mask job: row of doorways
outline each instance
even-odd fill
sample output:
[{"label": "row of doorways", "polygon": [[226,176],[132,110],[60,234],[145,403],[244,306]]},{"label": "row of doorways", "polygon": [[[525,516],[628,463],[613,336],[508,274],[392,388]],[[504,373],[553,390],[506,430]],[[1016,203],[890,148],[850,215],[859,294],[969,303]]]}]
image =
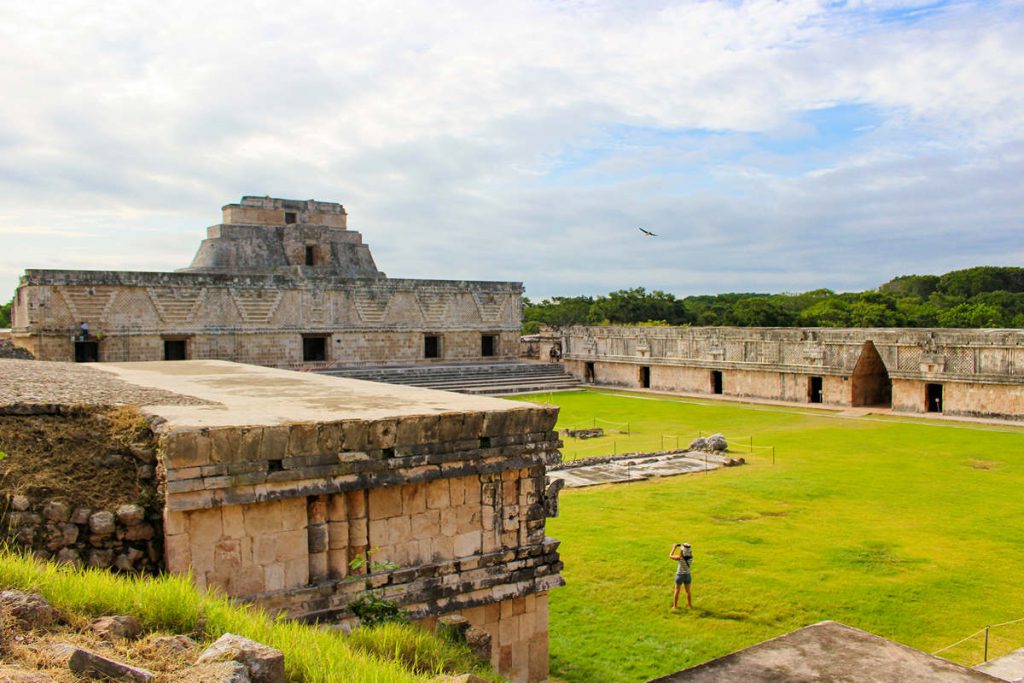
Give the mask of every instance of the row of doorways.
[{"label": "row of doorways", "polygon": [[[98,341],[86,340],[76,340],[74,343],[74,361],[81,363],[99,361],[99,345]],[[170,360],[174,361],[187,359],[187,340],[181,339],[176,340],[164,340],[164,360]]]}]

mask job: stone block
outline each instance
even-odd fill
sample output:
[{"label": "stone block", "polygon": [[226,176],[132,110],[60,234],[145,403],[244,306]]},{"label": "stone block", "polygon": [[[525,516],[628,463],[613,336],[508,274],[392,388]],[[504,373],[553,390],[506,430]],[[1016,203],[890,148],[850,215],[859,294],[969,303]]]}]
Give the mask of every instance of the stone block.
[{"label": "stone block", "polygon": [[379,547],[389,545],[390,535],[388,528],[387,520],[371,521],[368,525],[368,543],[373,547]]},{"label": "stone block", "polygon": [[425,511],[427,507],[427,499],[429,487],[436,482],[419,484],[409,484],[402,486],[403,506],[403,515],[413,515]]},{"label": "stone block", "polygon": [[263,566],[267,566],[277,562],[277,547],[278,539],[276,534],[267,534],[258,536],[253,539],[253,561],[258,565]]},{"label": "stone block", "polygon": [[282,652],[238,635],[226,633],[202,653],[197,660],[197,664],[222,661],[237,661],[247,668],[252,683],[285,683],[284,656]]},{"label": "stone block", "polygon": [[226,505],[220,508],[222,516],[222,526],[223,536],[227,538],[234,538],[239,539],[246,535],[243,505]]},{"label": "stone block", "polygon": [[345,577],[348,573],[348,564],[349,560],[348,547],[343,548],[329,549],[327,553],[328,569],[329,578],[338,579]]},{"label": "stone block", "polygon": [[309,565],[309,580],[313,583],[319,582],[327,579],[329,571],[328,555],[326,551],[321,552],[311,552],[308,557]]},{"label": "stone block", "polygon": [[347,520],[347,507],[345,494],[341,493],[328,496],[327,507],[327,520],[333,522],[338,522]]},{"label": "stone block", "polygon": [[331,422],[329,423],[319,423],[318,428],[317,449],[318,453],[336,454],[341,451],[344,438],[343,427],[343,423],[339,422]]},{"label": "stone block", "polygon": [[289,427],[267,427],[262,429],[262,435],[260,445],[260,460],[281,460],[288,456]]},{"label": "stone block", "polygon": [[102,536],[113,534],[116,528],[115,523],[115,518],[114,514],[108,511],[98,511],[89,516],[89,522],[90,530],[93,534]]},{"label": "stone block", "polygon": [[319,496],[314,500],[310,501],[307,506],[307,521],[308,525],[318,525],[327,523],[327,500],[328,496]]},{"label": "stone block", "polygon": [[209,441],[211,449],[210,460],[214,463],[231,463],[239,461],[240,434],[238,429],[233,427],[215,429],[208,432]]},{"label": "stone block", "polygon": [[464,413],[453,412],[451,413],[446,413],[436,416],[438,422],[436,429],[436,440],[443,443],[456,441],[461,438],[463,425]]},{"label": "stone block", "polygon": [[367,448],[374,449],[395,448],[396,440],[398,421],[394,419],[377,420],[369,424],[367,438]]},{"label": "stone block", "polygon": [[465,413],[463,416],[461,436],[461,440],[475,440],[483,435],[483,429],[485,413],[473,412],[475,413]]},{"label": "stone block", "polygon": [[264,573],[264,583],[266,591],[276,591],[285,589],[285,567],[284,563],[275,563],[263,567]]},{"label": "stone block", "polygon": [[279,532],[277,535],[277,550],[276,561],[287,561],[295,559],[305,558],[308,553],[308,532],[304,529]]},{"label": "stone block", "polygon": [[142,627],[137,618],[131,615],[102,616],[92,621],[90,629],[103,640],[112,641],[120,639],[127,640],[133,640],[139,637],[142,632]]},{"label": "stone block", "polygon": [[309,582],[309,567],[307,559],[304,555],[302,558],[288,560],[284,563],[285,573],[285,588],[293,588],[307,585]]},{"label": "stone block", "polygon": [[42,513],[43,518],[51,522],[58,523],[65,523],[69,520],[71,511],[69,505],[65,502],[53,500],[48,502],[44,507]]},{"label": "stone block", "polygon": [[288,455],[292,456],[315,455],[318,451],[318,442],[319,432],[317,423],[302,423],[291,425],[289,430],[288,447]]},{"label": "stone block", "polygon": [[202,433],[194,431],[183,431],[166,434],[161,440],[160,449],[164,456],[165,465],[168,470],[206,465],[211,464],[211,452],[209,440]]},{"label": "stone block", "polygon": [[241,542],[235,538],[228,540],[222,540],[216,543],[214,550],[214,570],[218,572],[229,572],[241,566]]},{"label": "stone block", "polygon": [[426,506],[431,509],[438,510],[447,508],[451,506],[450,487],[449,479],[439,479],[430,482],[426,485]]},{"label": "stone block", "polygon": [[386,486],[369,490],[368,514],[371,520],[385,519],[403,514],[401,486]]},{"label": "stone block", "polygon": [[70,518],[70,522],[74,524],[81,525],[87,524],[92,513],[92,510],[88,508],[76,508]]},{"label": "stone block", "polygon": [[454,538],[448,537],[435,537],[429,541],[431,545],[430,551],[431,561],[437,561],[450,560],[455,557],[454,546]]},{"label": "stone block", "polygon": [[548,635],[546,631],[542,633],[535,633],[530,639],[528,643],[529,653],[528,680],[535,681],[540,681],[547,680],[549,672],[549,662]]},{"label": "stone block", "polygon": [[191,549],[188,535],[180,534],[181,535],[166,536],[164,540],[164,551],[167,570],[172,573],[183,574],[187,572],[191,565]]},{"label": "stone block", "polygon": [[60,615],[41,595],[14,590],[0,592],[0,612],[14,618],[23,627],[27,629],[36,629],[48,627],[56,622]]},{"label": "stone block", "polygon": [[440,515],[440,533],[445,537],[454,537],[458,532],[458,527],[459,511],[463,508],[450,508],[439,511]]},{"label": "stone block", "polygon": [[328,526],[325,524],[312,524],[307,528],[308,542],[308,552],[313,553],[321,553],[326,552],[329,546]]},{"label": "stone block", "polygon": [[476,554],[480,552],[482,543],[481,532],[477,531],[460,534],[454,537],[454,552],[456,557],[464,557]]},{"label": "stone block", "polygon": [[392,517],[387,520],[388,534],[387,545],[394,545],[406,542],[412,539],[410,518],[405,516]]},{"label": "stone block", "polygon": [[429,539],[440,534],[440,522],[441,512],[438,510],[429,510],[422,513],[411,516],[411,538],[418,540],[422,540]]},{"label": "stone block", "polygon": [[149,671],[119,662],[77,647],[69,659],[69,667],[72,672],[82,677],[95,678],[101,678],[117,681],[127,681],[133,683],[151,683],[154,679],[154,675]]},{"label": "stone block", "polygon": [[254,462],[262,460],[262,448],[263,428],[244,428],[239,431],[238,451],[237,456],[234,460],[237,462]]},{"label": "stone block", "polygon": [[356,519],[366,517],[366,505],[367,493],[362,490],[348,492],[344,494],[346,506],[346,515],[348,519]]},{"label": "stone block", "polygon": [[304,499],[282,500],[276,504],[281,518],[282,528],[286,530],[294,530],[305,529],[308,523],[307,519],[307,506]]},{"label": "stone block", "polygon": [[353,522],[349,524],[349,544],[352,548],[367,545],[369,541],[368,536],[368,520],[362,519]]},{"label": "stone block", "polygon": [[369,426],[367,422],[362,420],[349,420],[342,423],[342,447],[347,451],[363,451],[368,448],[369,438]]},{"label": "stone block", "polygon": [[481,518],[482,514],[480,508],[466,505],[455,509],[456,513],[456,530],[457,534],[461,534],[474,531],[479,532],[482,528]]}]

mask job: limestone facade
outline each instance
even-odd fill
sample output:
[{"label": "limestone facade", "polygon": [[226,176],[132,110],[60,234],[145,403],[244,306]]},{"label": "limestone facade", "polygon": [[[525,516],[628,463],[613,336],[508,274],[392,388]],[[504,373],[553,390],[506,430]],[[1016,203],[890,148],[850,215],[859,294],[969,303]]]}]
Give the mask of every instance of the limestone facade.
[{"label": "limestone facade", "polygon": [[578,326],[544,334],[548,344],[560,345],[565,368],[584,382],[700,394],[712,394],[842,406],[881,405],[909,413],[940,412],[954,415],[1024,419],[1024,330],[771,328]]},{"label": "limestone facade", "polygon": [[288,368],[346,365],[511,359],[518,354],[522,283],[481,282],[387,278],[377,267],[360,234],[347,228],[347,213],[339,203],[246,197],[240,203],[223,206],[223,223],[211,227],[190,267],[174,273],[50,270],[26,270],[15,293],[11,339],[41,360],[147,361],[152,360],[217,359]]},{"label": "limestone facade", "polygon": [[545,466],[560,461],[556,408],[218,362],[102,364],[124,380],[212,401],[202,406],[146,406],[142,410],[152,418],[165,480],[164,551],[168,571],[190,572],[199,587],[213,587],[293,618],[341,624],[354,618],[347,603],[369,590],[378,591],[427,623],[444,614],[458,613],[491,635],[491,661],[510,681],[531,682],[547,680],[547,591],[563,584],[557,541],[545,536],[545,517],[556,508],[557,487],[547,487]]}]

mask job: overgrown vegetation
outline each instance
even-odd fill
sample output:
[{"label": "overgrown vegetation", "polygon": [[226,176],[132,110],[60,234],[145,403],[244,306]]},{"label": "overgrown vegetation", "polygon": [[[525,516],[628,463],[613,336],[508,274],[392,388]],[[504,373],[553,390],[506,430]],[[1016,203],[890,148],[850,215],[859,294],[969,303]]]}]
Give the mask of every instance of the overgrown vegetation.
[{"label": "overgrown vegetation", "polygon": [[[558,428],[598,420],[627,422],[633,434],[693,434],[720,431],[740,445],[747,436],[776,447],[776,465],[766,453],[745,454],[747,466],[639,483],[562,491],[559,518],[548,520],[548,535],[559,539],[567,586],[550,592],[552,674],[570,681],[642,682],[822,620],[831,618],[933,653],[985,626],[1024,616],[1024,525],[1020,524],[1020,492],[1024,486],[1024,430],[901,419],[845,419],[824,412],[572,391],[541,398],[562,406]],[[694,551],[694,611],[670,612],[674,565],[666,556],[673,542],[691,541]],[[991,631],[990,657],[998,657],[1024,644],[1024,623]],[[941,654],[966,665],[977,665],[983,657],[983,635]]]},{"label": "overgrown vegetation", "polygon": [[0,328],[9,328],[11,323],[11,311],[13,304],[13,299],[5,304],[0,304]]},{"label": "overgrown vegetation", "polygon": [[146,630],[186,634],[208,642],[230,631],[283,650],[288,678],[292,682],[323,683],[342,681],[377,683],[384,681],[399,683],[429,681],[438,674],[474,672],[491,681],[501,680],[475,659],[466,647],[449,644],[416,627],[391,623],[375,628],[359,628],[349,637],[337,631],[274,618],[257,608],[238,604],[215,594],[198,592],[186,577],[132,578],[100,571],[49,564],[0,549],[0,588],[36,591],[62,611],[86,618],[112,614],[131,614],[139,618]]},{"label": "overgrown vegetation", "polygon": [[796,294],[733,293],[679,298],[661,291],[648,292],[643,288],[616,291],[604,296],[555,297],[535,303],[525,300],[523,332],[536,333],[541,324],[560,326],[576,324],[642,324],[691,325],[849,327],[947,327],[951,328],[1024,327],[1024,268],[1006,267],[977,267],[941,275],[900,276],[872,291],[843,293],[822,289]]}]

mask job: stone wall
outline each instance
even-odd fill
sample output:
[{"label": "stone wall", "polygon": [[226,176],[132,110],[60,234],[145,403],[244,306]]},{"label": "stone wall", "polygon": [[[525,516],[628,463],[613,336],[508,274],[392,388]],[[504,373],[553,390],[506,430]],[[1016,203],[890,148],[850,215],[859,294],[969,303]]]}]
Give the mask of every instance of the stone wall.
[{"label": "stone wall", "polygon": [[721,373],[722,395],[810,403],[815,382],[820,382],[822,403],[840,406],[890,405],[897,410],[917,412],[925,411],[925,384],[943,384],[943,412],[961,415],[1024,418],[1024,330],[732,328],[646,327],[593,326],[568,328],[560,332],[566,369],[585,382],[590,364],[597,384],[642,387],[641,368],[649,368],[650,388],[689,393],[712,393],[712,373]]},{"label": "stone wall", "polygon": [[[231,360],[270,366],[298,368],[329,364],[375,364],[482,360],[482,335],[498,335],[494,359],[510,359],[518,354],[521,286],[516,283],[479,283],[385,279],[367,280],[289,275],[241,276],[182,273],[130,273],[71,271],[26,271],[15,298],[12,339],[42,360],[74,360],[81,322],[86,321],[100,361],[115,362],[165,360],[165,341],[183,340],[186,358]],[[324,361],[304,361],[303,340],[308,337],[324,338]],[[439,336],[439,358],[425,359],[425,336]]]},{"label": "stone wall", "polygon": [[[223,223],[210,227],[190,267],[173,273],[60,270],[27,270],[21,279],[12,310],[12,341],[42,360],[150,361],[154,360],[219,359],[289,368],[347,365],[513,359],[518,355],[522,285],[516,282],[390,279],[380,272],[360,234],[347,228],[347,211],[338,203],[245,196],[240,203],[223,207]],[[493,355],[483,356],[483,337],[499,337]]]},{"label": "stone wall", "polygon": [[[163,569],[163,506],[155,445],[148,430],[139,431],[130,441],[113,432],[107,411],[91,411],[74,406],[0,406],[0,451],[5,454],[0,464],[3,493],[0,503],[0,525],[8,541],[44,559],[130,573],[156,573]],[[84,475],[81,481],[68,481],[76,469]]]}]

